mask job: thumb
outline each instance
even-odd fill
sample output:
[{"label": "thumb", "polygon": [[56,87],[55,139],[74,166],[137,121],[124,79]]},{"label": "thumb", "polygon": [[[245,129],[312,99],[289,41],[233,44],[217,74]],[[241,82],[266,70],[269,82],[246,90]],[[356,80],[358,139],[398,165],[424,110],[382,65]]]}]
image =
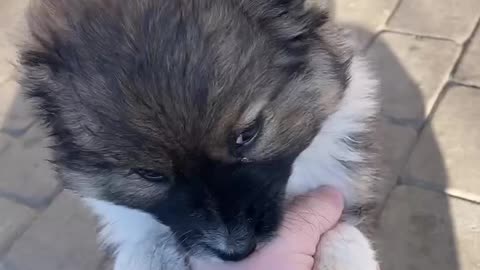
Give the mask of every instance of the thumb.
[{"label": "thumb", "polygon": [[315,254],[317,244],[320,240],[321,235],[337,224],[341,215],[344,204],[342,195],[337,191],[332,188],[326,187],[301,196],[297,197],[288,208],[285,217],[282,227],[279,232],[279,236],[278,241],[283,242],[281,246],[289,247],[289,250],[302,254],[311,255]]}]

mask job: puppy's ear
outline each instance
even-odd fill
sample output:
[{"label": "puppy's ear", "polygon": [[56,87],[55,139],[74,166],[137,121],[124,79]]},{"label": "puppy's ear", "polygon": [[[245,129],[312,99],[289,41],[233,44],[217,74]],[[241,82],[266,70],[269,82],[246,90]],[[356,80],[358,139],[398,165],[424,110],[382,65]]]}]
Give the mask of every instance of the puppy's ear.
[{"label": "puppy's ear", "polygon": [[317,32],[329,21],[328,11],[321,6],[312,5],[312,0],[241,0],[240,3],[243,10],[252,18],[256,21],[260,28],[273,38],[273,40],[283,48],[283,53],[276,64],[293,74],[305,66],[308,50],[314,40],[318,38]]},{"label": "puppy's ear", "polygon": [[75,1],[61,0],[35,0],[31,2],[27,12],[27,19],[28,25],[31,31],[37,34],[46,34],[45,32],[49,29],[66,29],[67,25],[67,19],[69,15],[68,2],[73,2]]},{"label": "puppy's ear", "polygon": [[241,5],[245,11],[259,22],[261,26],[270,30],[269,32],[281,40],[286,42],[293,41],[300,44],[302,40],[327,22],[329,18],[326,4],[323,4],[323,0],[319,2],[311,0],[242,0]]},{"label": "puppy's ear", "polygon": [[83,15],[85,16],[87,10],[95,8],[102,2],[106,2],[109,0],[32,0],[26,13],[27,33],[23,46],[20,47],[19,60],[20,64],[25,68],[29,67],[54,72],[65,67],[66,62],[64,58],[68,58],[69,43],[75,40],[76,36],[75,32],[79,29],[78,23]]},{"label": "puppy's ear", "polygon": [[98,0],[32,0],[26,12],[27,32],[22,44],[19,46],[18,59],[21,76],[19,81],[23,87],[25,95],[33,101],[38,107],[37,113],[49,124],[58,120],[60,102],[58,97],[62,88],[59,84],[56,76],[69,68],[69,62],[72,62],[70,43],[75,37],[75,22],[77,22],[86,7],[90,6]]},{"label": "puppy's ear", "polygon": [[65,0],[35,0],[31,2],[26,14],[26,18],[28,30],[25,42],[21,48],[19,56],[20,64],[24,67],[39,67],[52,66],[53,68],[60,63],[60,56],[58,53],[58,44],[62,36],[68,32],[68,11]]},{"label": "puppy's ear", "polygon": [[330,0],[241,0],[242,7],[250,14],[257,18],[267,20],[275,20],[276,18],[284,20],[286,19],[294,19],[301,22],[306,26],[315,28],[321,26],[328,18],[328,9]]},{"label": "puppy's ear", "polygon": [[68,32],[67,9],[67,0],[32,0],[26,12],[27,31],[18,49],[18,59],[20,75],[19,82],[22,86],[25,96],[31,100],[37,109],[36,112],[47,125],[50,125],[56,121],[59,110],[59,106],[57,100],[57,87],[52,79],[53,73],[62,68],[63,64],[62,57],[60,52],[61,36]]}]

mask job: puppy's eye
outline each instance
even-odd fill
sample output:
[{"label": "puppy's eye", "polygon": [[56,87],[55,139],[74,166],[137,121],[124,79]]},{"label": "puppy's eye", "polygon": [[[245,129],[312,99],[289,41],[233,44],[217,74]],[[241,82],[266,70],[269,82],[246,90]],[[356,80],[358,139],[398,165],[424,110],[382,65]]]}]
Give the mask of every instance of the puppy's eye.
[{"label": "puppy's eye", "polygon": [[166,180],[166,177],[160,173],[155,171],[146,169],[138,168],[134,168],[130,170],[132,171],[132,172],[151,182],[162,182]]},{"label": "puppy's eye", "polygon": [[242,131],[236,138],[235,142],[235,146],[238,148],[247,145],[253,141],[256,137],[258,133],[259,128],[257,123],[254,123],[248,127],[243,130]]}]

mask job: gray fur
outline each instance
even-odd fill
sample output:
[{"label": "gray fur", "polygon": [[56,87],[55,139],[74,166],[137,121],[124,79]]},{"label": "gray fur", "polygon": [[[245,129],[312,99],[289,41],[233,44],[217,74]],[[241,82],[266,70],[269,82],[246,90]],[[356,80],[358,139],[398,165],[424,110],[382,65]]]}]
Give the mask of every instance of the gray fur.
[{"label": "gray fur", "polygon": [[[162,208],[170,200],[185,201],[171,190],[180,185],[199,192],[204,205],[198,218],[203,221],[208,212],[216,223],[205,225],[205,233],[212,226],[229,228],[231,237],[239,241],[249,237],[257,237],[257,241],[267,241],[272,236],[281,217],[285,187],[293,161],[306,148],[321,129],[323,121],[335,112],[349,84],[349,66],[353,54],[335,27],[330,23],[326,12],[313,6],[306,6],[303,0],[183,0],[170,1],[149,0],[38,0],[31,8],[28,17],[31,36],[20,52],[22,71],[21,83],[27,94],[37,106],[39,116],[48,127],[55,142],[52,146],[56,171],[67,187],[86,197],[105,201],[150,213],[161,222],[168,219]],[[252,205],[241,205],[243,200],[261,208],[274,207],[271,212],[261,230],[268,232],[255,235],[247,224],[250,217],[243,211]],[[262,127],[253,144],[239,150],[231,150],[236,136],[257,119]],[[365,152],[373,153],[372,136],[368,133],[352,135],[348,144]],[[161,172],[169,182],[152,183],[131,172],[131,168],[146,168]],[[211,231],[210,238],[188,246],[190,253],[205,251],[194,244],[219,241],[219,231]],[[373,158],[371,163],[356,164],[345,162],[345,167],[376,166]],[[265,194],[261,203],[249,184]],[[197,183],[211,179],[218,182],[202,185]],[[171,228],[183,225],[175,218]],[[173,211],[167,215],[191,215]],[[237,181],[235,177],[249,178],[246,182]],[[273,184],[265,172],[271,172]]]}]

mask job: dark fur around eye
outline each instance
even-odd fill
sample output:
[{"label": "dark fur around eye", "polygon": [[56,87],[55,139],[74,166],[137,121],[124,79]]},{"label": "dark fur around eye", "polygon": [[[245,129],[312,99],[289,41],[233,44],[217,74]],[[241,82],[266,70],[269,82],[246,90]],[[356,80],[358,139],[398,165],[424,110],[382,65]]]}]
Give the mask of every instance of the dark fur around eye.
[{"label": "dark fur around eye", "polygon": [[257,119],[252,123],[238,133],[235,137],[234,145],[237,150],[241,149],[241,148],[250,144],[255,140],[260,132],[261,121]]},{"label": "dark fur around eye", "polygon": [[258,128],[257,125],[251,125],[245,129],[238,135],[236,139],[235,144],[237,147],[241,147],[250,143],[254,140],[258,132]]},{"label": "dark fur around eye", "polygon": [[134,173],[151,182],[164,182],[168,179],[165,176],[160,173],[153,170],[138,168],[133,168],[130,170]]}]

